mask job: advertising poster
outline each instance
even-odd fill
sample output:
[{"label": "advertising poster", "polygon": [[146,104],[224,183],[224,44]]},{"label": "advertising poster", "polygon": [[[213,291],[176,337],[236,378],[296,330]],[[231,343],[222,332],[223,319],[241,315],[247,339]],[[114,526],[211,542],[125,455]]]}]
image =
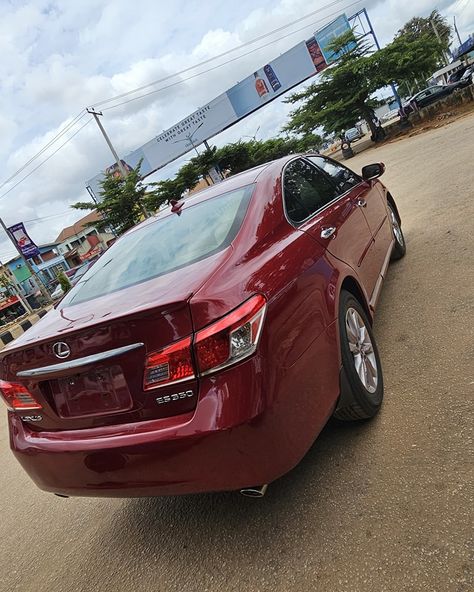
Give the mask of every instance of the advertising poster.
[{"label": "advertising poster", "polygon": [[[123,158],[122,164],[126,170],[134,169],[142,160],[141,173],[143,178],[147,176],[186,153],[299,84],[327,67],[322,43],[327,45],[333,37],[350,28],[345,14],[320,31],[322,42],[314,38],[301,42],[269,63],[260,68],[225,92]],[[99,200],[101,189],[100,183],[104,178],[104,173],[100,173],[86,183],[89,191]],[[117,164],[111,164],[105,169],[108,174],[120,175]]]},{"label": "advertising poster", "polygon": [[[224,93],[160,134],[122,159],[122,164],[126,170],[134,169],[141,160],[141,176],[145,177],[201,144],[205,140],[215,135],[233,123],[238,120],[226,94]],[[104,178],[104,174],[100,173],[87,182],[88,189],[93,192],[96,199],[100,201],[101,182]],[[105,170],[112,174],[119,174],[117,163],[113,163]]]},{"label": "advertising poster", "polygon": [[40,254],[40,252],[36,244],[30,238],[26,231],[23,223],[18,223],[8,228],[9,233],[21,251],[24,257],[27,259],[31,258]]},{"label": "advertising poster", "polygon": [[[328,47],[334,39],[346,32],[351,30],[350,24],[345,14],[343,14],[320,30],[315,33],[315,39],[318,44],[324,58],[327,64],[331,64],[339,58],[342,52],[336,53],[332,52]],[[356,47],[356,43],[352,42],[347,47],[348,49],[352,49]]]},{"label": "advertising poster", "polygon": [[309,52],[306,42],[302,42],[264,66],[227,91],[227,95],[235,113],[237,121],[259,108],[308,78],[317,73],[312,57]]},{"label": "advertising poster", "polygon": [[309,53],[312,59],[314,65],[318,73],[327,67],[328,64],[326,62],[319,46],[315,38],[311,38],[310,40],[306,41],[306,45]]}]

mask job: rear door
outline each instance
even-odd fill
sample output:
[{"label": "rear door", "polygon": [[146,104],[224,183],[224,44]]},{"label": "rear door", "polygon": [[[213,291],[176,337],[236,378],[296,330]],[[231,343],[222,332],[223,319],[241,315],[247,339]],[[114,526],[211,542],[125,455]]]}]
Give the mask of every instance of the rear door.
[{"label": "rear door", "polygon": [[361,192],[359,179],[353,174],[347,177],[345,187],[339,187],[329,175],[307,159],[299,158],[289,162],[285,169],[283,175],[284,203],[287,216],[290,222],[300,230],[306,232],[325,247],[334,256],[350,265],[356,272],[369,295],[371,294],[378,276],[378,271],[374,269],[369,252],[374,240],[367,221],[357,200]]}]

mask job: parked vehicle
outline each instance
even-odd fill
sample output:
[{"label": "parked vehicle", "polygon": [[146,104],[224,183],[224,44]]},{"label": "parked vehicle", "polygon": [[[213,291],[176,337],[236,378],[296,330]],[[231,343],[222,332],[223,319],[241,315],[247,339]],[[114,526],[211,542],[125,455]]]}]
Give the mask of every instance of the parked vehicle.
[{"label": "parked vehicle", "polygon": [[299,463],[331,415],[343,420],[363,420],[374,416],[381,407],[383,395],[382,367],[372,328],[374,312],[390,259],[398,259],[406,253],[400,218],[394,199],[378,178],[384,173],[384,164],[367,165],[360,176],[337,162],[316,154],[289,156],[229,178],[148,219],[120,238],[47,315],[0,353],[1,391],[7,404],[11,447],[17,459],[41,489],[65,496],[147,496],[236,489],[247,495],[262,496],[266,486]]},{"label": "parked vehicle", "polygon": [[61,284],[58,283],[58,284],[54,290],[51,294],[51,298],[54,300],[56,300],[62,297],[64,293],[62,288]]},{"label": "parked vehicle", "polygon": [[471,65],[465,70],[462,76],[456,84],[457,84],[457,88],[461,89],[473,84],[474,80],[474,65]]},{"label": "parked vehicle", "polygon": [[402,105],[402,107],[399,111],[400,117],[405,117],[413,112],[429,105],[453,93],[455,89],[454,85],[436,85],[427,88],[419,92]]},{"label": "parked vehicle", "polygon": [[393,109],[389,111],[382,116],[381,119],[383,122],[387,122],[397,118],[399,117],[399,113],[398,109]]},{"label": "parked vehicle", "polygon": [[95,261],[93,262],[89,262],[89,261],[79,266],[81,267],[78,267],[74,275],[72,276],[71,281],[71,285],[73,286],[78,283],[85,274],[92,266]]},{"label": "parked vehicle", "polygon": [[354,142],[360,139],[364,136],[364,134],[360,128],[356,127],[347,130],[344,135],[345,139],[349,142]]},{"label": "parked vehicle", "polygon": [[448,80],[448,84],[450,84],[458,82],[461,78],[465,72],[466,68],[467,67],[463,66],[459,68],[449,76]]}]

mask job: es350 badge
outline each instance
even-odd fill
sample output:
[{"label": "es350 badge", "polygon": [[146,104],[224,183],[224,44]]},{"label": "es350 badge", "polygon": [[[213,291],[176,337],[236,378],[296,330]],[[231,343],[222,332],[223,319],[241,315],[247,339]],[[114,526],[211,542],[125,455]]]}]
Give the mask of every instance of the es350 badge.
[{"label": "es350 badge", "polygon": [[166,395],[161,397],[156,397],[156,401],[159,405],[168,403],[180,400],[181,399],[189,398],[194,396],[194,392],[192,390],[188,390],[170,395]]}]

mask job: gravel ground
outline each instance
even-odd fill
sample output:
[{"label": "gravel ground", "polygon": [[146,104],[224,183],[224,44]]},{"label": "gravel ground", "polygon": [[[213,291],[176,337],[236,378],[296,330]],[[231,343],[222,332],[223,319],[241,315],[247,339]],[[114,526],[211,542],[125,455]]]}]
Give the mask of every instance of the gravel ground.
[{"label": "gravel ground", "polygon": [[107,591],[224,591],[259,590],[351,592],[465,592],[472,591],[473,515],[472,397],[474,384],[473,366],[474,206],[474,115],[435,130],[359,154],[348,163],[356,169],[372,161],[383,161],[388,166],[384,179],[399,204],[408,246],[407,257],[391,266],[377,312],[376,331],[384,365],[386,394],[383,410],[375,420],[354,426],[329,424],[300,465],[272,486],[263,500],[249,500],[230,494],[134,500],[58,499],[35,488],[8,451],[8,438],[3,413],[0,422],[0,460],[3,468],[0,531],[3,552],[0,557],[0,590],[30,592]]}]

